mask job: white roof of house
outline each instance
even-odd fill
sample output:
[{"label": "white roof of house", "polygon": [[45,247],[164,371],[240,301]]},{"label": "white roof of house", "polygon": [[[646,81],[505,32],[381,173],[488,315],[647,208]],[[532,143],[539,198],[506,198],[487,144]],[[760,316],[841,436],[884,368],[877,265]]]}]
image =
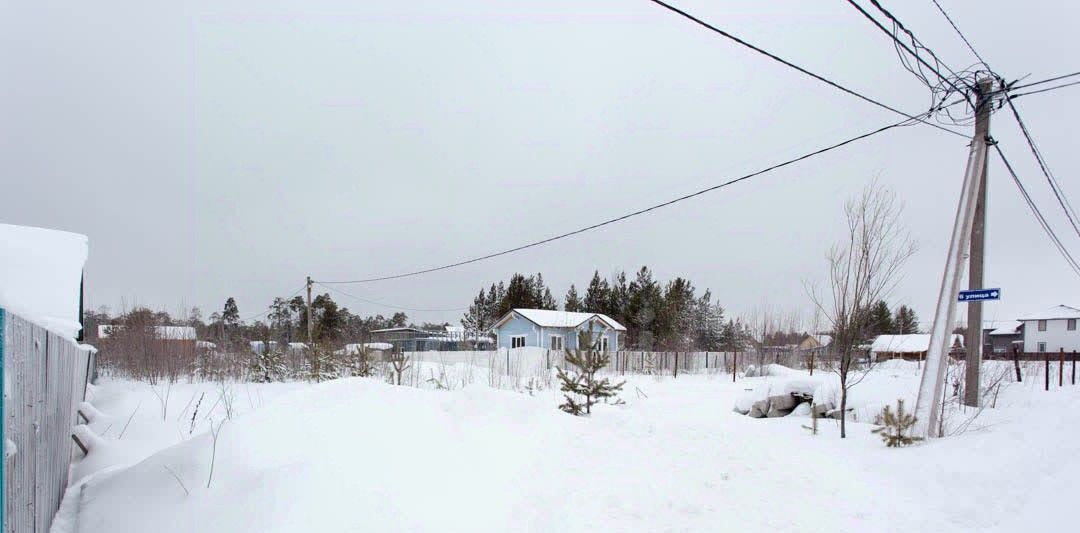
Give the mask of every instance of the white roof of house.
[{"label": "white roof of house", "polygon": [[[931,335],[929,334],[906,334],[902,335],[880,335],[875,338],[871,346],[871,351],[877,353],[918,353],[928,351]],[[959,334],[952,334],[952,346],[963,346],[963,336]]]},{"label": "white roof of house", "polygon": [[[154,331],[157,338],[165,340],[196,340],[197,336],[195,328],[190,326],[155,326]],[[114,331],[118,331],[124,329],[125,325],[98,325],[98,338],[108,338]]]},{"label": "white roof of house", "polygon": [[1080,319],[1080,309],[1064,305],[1057,305],[1041,311],[1023,316],[1017,320],[1023,321],[1061,319]]},{"label": "white roof of house", "polygon": [[832,344],[833,338],[831,335],[821,334],[816,334],[812,336],[817,342],[821,347],[827,347]]},{"label": "white roof of house", "polygon": [[567,328],[574,328],[594,318],[601,320],[614,330],[621,331],[627,331],[623,325],[604,314],[581,312],[572,312],[532,309],[513,309],[512,312],[519,314],[528,320],[542,327]]},{"label": "white roof of house", "polygon": [[1008,335],[1013,335],[1018,334],[1018,329],[1022,326],[1022,322],[1018,321],[989,321],[984,323],[984,330],[991,329],[989,335],[993,336]]},{"label": "white roof of house", "polygon": [[5,224],[0,224],[0,307],[65,337],[75,338],[80,330],[80,291],[83,269],[88,253],[87,236],[61,231]]}]

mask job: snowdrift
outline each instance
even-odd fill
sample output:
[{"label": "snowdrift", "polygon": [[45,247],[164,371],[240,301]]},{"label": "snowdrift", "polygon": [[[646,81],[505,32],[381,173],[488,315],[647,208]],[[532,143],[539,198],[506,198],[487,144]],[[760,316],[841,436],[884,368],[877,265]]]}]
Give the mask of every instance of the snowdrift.
[{"label": "snowdrift", "polygon": [[518,394],[473,387],[452,395],[401,387],[358,378],[329,382],[286,396],[255,412],[226,421],[219,430],[215,456],[213,437],[207,433],[166,449],[127,469],[100,472],[86,483],[81,492],[78,528],[83,531],[138,532],[246,531],[463,530],[559,529],[559,525],[540,523],[544,494],[532,495],[527,482],[557,469],[571,429],[581,422]]}]

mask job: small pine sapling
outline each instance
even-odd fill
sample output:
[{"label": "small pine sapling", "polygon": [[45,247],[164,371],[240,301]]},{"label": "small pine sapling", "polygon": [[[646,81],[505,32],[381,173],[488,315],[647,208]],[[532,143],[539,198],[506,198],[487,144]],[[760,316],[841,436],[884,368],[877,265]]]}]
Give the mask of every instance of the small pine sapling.
[{"label": "small pine sapling", "polygon": [[[578,349],[572,352],[566,348],[565,363],[570,368],[556,367],[557,375],[560,382],[560,389],[564,394],[564,403],[558,407],[562,410],[577,417],[591,414],[591,406],[614,397],[618,402],[618,394],[626,382],[613,383],[607,378],[598,379],[596,374],[611,362],[606,352],[599,351],[591,339],[591,334],[584,332],[579,335]],[[587,346],[583,351],[579,346]]]},{"label": "small pine sapling", "polygon": [[898,400],[896,413],[892,411],[891,406],[886,406],[881,413],[876,417],[875,422],[879,427],[871,431],[881,436],[887,447],[901,447],[910,445],[923,439],[922,437],[914,436],[909,433],[917,420],[913,414],[905,413],[902,400]]},{"label": "small pine sapling", "polygon": [[248,369],[253,382],[268,383],[282,380],[286,374],[287,370],[284,358],[284,353],[275,347],[271,347],[269,342],[264,343],[265,348],[261,352],[253,349],[248,365]]}]

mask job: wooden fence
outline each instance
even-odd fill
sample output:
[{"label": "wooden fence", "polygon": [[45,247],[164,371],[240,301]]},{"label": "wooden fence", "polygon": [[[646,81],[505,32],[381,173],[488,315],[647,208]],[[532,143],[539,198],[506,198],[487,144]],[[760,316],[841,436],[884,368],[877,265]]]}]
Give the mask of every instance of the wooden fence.
[{"label": "wooden fence", "polygon": [[0,415],[3,420],[1,436],[5,451],[2,467],[2,506],[0,510],[0,524],[4,533],[48,532],[68,482],[68,474],[74,446],[71,436],[76,420],[78,403],[84,400],[87,385],[93,373],[95,358],[93,350],[80,347],[72,340],[61,337],[0,308],[0,380],[3,384],[3,400]]},{"label": "wooden fence", "polygon": [[[800,357],[798,362],[790,361],[791,357],[769,354],[763,355],[752,352],[711,352],[697,351],[675,352],[619,351],[609,353],[610,361],[605,370],[610,373],[623,374],[668,374],[676,376],[680,373],[720,373],[731,372],[735,366],[739,370],[744,370],[751,365],[763,365],[779,363],[795,366],[804,365],[805,357]],[[448,365],[465,364],[488,368],[493,374],[526,376],[538,374],[563,365],[565,353],[561,351],[528,347],[522,348],[481,351],[447,352],[405,352],[410,360]]]}]

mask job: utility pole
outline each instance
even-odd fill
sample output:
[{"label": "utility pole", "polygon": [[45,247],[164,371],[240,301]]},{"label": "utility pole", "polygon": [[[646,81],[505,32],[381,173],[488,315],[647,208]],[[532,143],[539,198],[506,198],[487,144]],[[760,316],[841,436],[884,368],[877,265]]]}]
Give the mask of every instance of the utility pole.
[{"label": "utility pole", "polygon": [[[968,161],[951,238],[949,251],[935,312],[930,341],[917,398],[915,414],[917,421],[914,429],[916,434],[932,437],[940,437],[940,417],[945,375],[952,338],[951,331],[957,303],[963,263],[971,242],[977,204],[982,194],[988,144],[991,79],[979,80],[975,106],[976,118],[975,133],[970,144]],[[978,323],[968,325],[970,331],[973,325],[977,330],[979,339],[974,345],[981,350],[981,315]],[[973,388],[978,395],[978,375],[975,382],[967,380],[967,389]],[[978,275],[981,281],[982,261],[980,252]]]},{"label": "utility pole", "polygon": [[315,376],[319,376],[319,371],[318,364],[319,360],[313,340],[313,327],[312,304],[312,299],[311,295],[313,282],[310,276],[306,276],[306,296],[307,338],[309,353],[312,359],[312,367]]},{"label": "utility pole", "polygon": [[308,346],[309,350],[314,350],[313,337],[312,303],[311,291],[312,293],[312,280],[309,275],[306,279],[306,296],[307,338]]},{"label": "utility pole", "polygon": [[[982,327],[982,301],[975,300],[967,303],[967,321],[968,325],[965,337],[966,361],[964,404],[971,407],[978,407],[980,402],[980,374],[982,359],[983,336]],[[984,160],[979,180],[979,191],[976,198],[975,209],[970,235],[969,280],[969,290],[983,289],[984,280],[984,258],[987,188],[987,166]],[[984,140],[989,138],[990,114],[992,99],[988,96],[992,89],[992,83],[990,79],[979,80],[976,98],[975,129],[975,138]]]}]

